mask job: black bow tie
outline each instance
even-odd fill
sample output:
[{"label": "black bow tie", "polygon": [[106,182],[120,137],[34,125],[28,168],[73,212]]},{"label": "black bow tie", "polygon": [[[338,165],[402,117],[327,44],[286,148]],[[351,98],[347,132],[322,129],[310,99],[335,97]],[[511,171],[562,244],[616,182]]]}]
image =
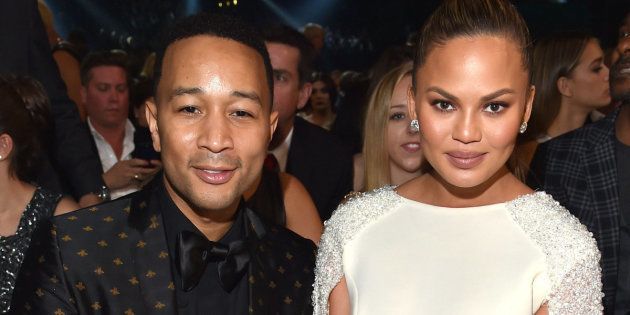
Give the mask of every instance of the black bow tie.
[{"label": "black bow tie", "polygon": [[220,286],[226,291],[230,292],[246,272],[250,257],[244,241],[236,241],[226,245],[207,240],[206,238],[190,231],[181,231],[177,237],[176,258],[178,263],[179,273],[181,278],[183,290],[187,292],[193,289],[198,283],[204,272],[209,261],[217,262]]}]

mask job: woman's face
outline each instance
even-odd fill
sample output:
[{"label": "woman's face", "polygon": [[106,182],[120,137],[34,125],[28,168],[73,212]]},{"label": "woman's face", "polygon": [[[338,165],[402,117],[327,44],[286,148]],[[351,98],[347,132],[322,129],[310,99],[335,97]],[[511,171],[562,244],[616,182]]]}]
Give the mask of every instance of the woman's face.
[{"label": "woman's face", "polygon": [[599,108],[608,105],[611,101],[608,79],[609,77],[609,71],[603,61],[604,54],[597,41],[594,38],[587,43],[578,63],[571,73],[567,81],[568,85],[568,91],[571,103],[582,107],[593,108]]},{"label": "woman's face", "polygon": [[327,85],[322,81],[315,81],[312,86],[312,93],[310,99],[311,105],[314,110],[322,110],[330,108],[331,104],[330,94],[329,94]]},{"label": "woman's face", "polygon": [[443,45],[434,45],[423,66],[416,72],[417,86],[414,93],[410,94],[410,110],[416,110],[420,124],[421,146],[424,155],[435,171],[436,175],[451,185],[463,188],[476,187],[487,182],[504,167],[513,150],[520,125],[529,118],[534,91],[529,85],[528,75],[522,64],[522,56],[516,44],[502,37],[486,36],[460,37],[449,40]]},{"label": "woman's face", "polygon": [[420,146],[420,138],[418,132],[410,132],[410,118],[408,114],[407,99],[407,95],[411,82],[411,76],[407,75],[399,82],[395,85],[390,104],[387,127],[387,138],[386,143],[390,161],[390,168],[396,168],[411,173],[418,171],[423,160],[422,152]]}]

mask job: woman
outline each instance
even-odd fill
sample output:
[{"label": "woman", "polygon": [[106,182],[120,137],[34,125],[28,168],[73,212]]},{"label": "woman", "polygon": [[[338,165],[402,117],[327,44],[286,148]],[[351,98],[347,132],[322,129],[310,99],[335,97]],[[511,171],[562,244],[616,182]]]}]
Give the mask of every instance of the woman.
[{"label": "woman", "polygon": [[407,93],[411,84],[411,63],[406,63],[386,73],[376,85],[368,104],[364,125],[364,133],[363,152],[354,156],[354,191],[372,190],[389,184],[397,186],[422,174],[423,157],[420,148],[420,138],[417,131],[411,130],[410,125],[411,119],[408,114],[407,105]]},{"label": "woman", "polygon": [[[11,298],[18,272],[21,266],[24,255],[31,245],[31,239],[40,223],[56,213],[63,213],[79,208],[74,202],[35,186],[29,182],[34,178],[40,157],[42,127],[47,118],[45,104],[25,104],[24,100],[46,99],[41,86],[31,80],[22,78],[8,78],[0,77],[0,200],[2,200],[0,207],[0,263],[2,272],[0,276],[0,314],[9,311]],[[20,95],[19,91],[25,91],[24,86],[25,82],[30,82],[41,95]]]},{"label": "woman", "polygon": [[560,33],[542,40],[535,46],[533,57],[532,81],[537,91],[533,106],[531,122],[528,132],[524,134],[524,144],[519,147],[522,165],[529,165],[538,144],[583,126],[591,114],[595,114],[594,110],[607,106],[611,101],[608,81],[609,71],[604,62],[604,54],[596,38],[584,33]]},{"label": "woman", "polygon": [[330,130],[335,120],[336,116],[334,108],[336,97],[336,87],[334,81],[326,74],[320,72],[316,72],[312,74],[310,81],[312,85],[312,91],[307,110],[309,112],[302,117],[306,120],[325,129]]},{"label": "woman", "polygon": [[421,33],[415,58],[408,104],[415,128],[419,129],[423,154],[432,167],[430,171],[396,188],[383,188],[357,197],[341,206],[327,223],[318,254],[313,299],[316,314],[505,314],[601,314],[601,286],[598,249],[592,235],[565,209],[543,192],[534,193],[511,173],[506,164],[515,145],[517,134],[525,129],[535,91],[529,84],[528,29],[515,8],[506,0],[445,0],[427,21]]}]

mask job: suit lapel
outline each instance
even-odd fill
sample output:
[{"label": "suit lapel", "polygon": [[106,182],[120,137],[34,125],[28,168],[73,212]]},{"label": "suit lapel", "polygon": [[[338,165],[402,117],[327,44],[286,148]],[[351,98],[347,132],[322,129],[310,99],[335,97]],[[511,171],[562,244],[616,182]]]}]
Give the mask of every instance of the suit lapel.
[{"label": "suit lapel", "polygon": [[176,310],[175,288],[172,278],[168,251],[161,213],[159,206],[159,199],[156,193],[156,187],[145,189],[142,194],[138,194],[132,201],[129,218],[129,222],[134,234],[130,236],[136,245],[131,248],[134,259],[134,270],[135,276],[129,280],[133,284],[140,286],[141,293],[147,313],[156,314],[174,314]]}]

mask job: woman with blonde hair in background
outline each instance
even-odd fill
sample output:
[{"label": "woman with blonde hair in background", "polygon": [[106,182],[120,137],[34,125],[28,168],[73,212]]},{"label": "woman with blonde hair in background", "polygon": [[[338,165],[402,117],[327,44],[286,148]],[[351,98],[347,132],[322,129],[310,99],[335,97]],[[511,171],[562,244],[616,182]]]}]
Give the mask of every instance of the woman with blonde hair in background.
[{"label": "woman with blonde hair in background", "polygon": [[393,69],[381,78],[375,87],[368,104],[364,124],[363,152],[354,156],[354,191],[369,191],[387,185],[399,185],[422,174],[423,157],[420,148],[420,138],[417,131],[410,129],[411,120],[407,108],[407,93],[411,84],[411,77],[412,63],[405,63]]}]

